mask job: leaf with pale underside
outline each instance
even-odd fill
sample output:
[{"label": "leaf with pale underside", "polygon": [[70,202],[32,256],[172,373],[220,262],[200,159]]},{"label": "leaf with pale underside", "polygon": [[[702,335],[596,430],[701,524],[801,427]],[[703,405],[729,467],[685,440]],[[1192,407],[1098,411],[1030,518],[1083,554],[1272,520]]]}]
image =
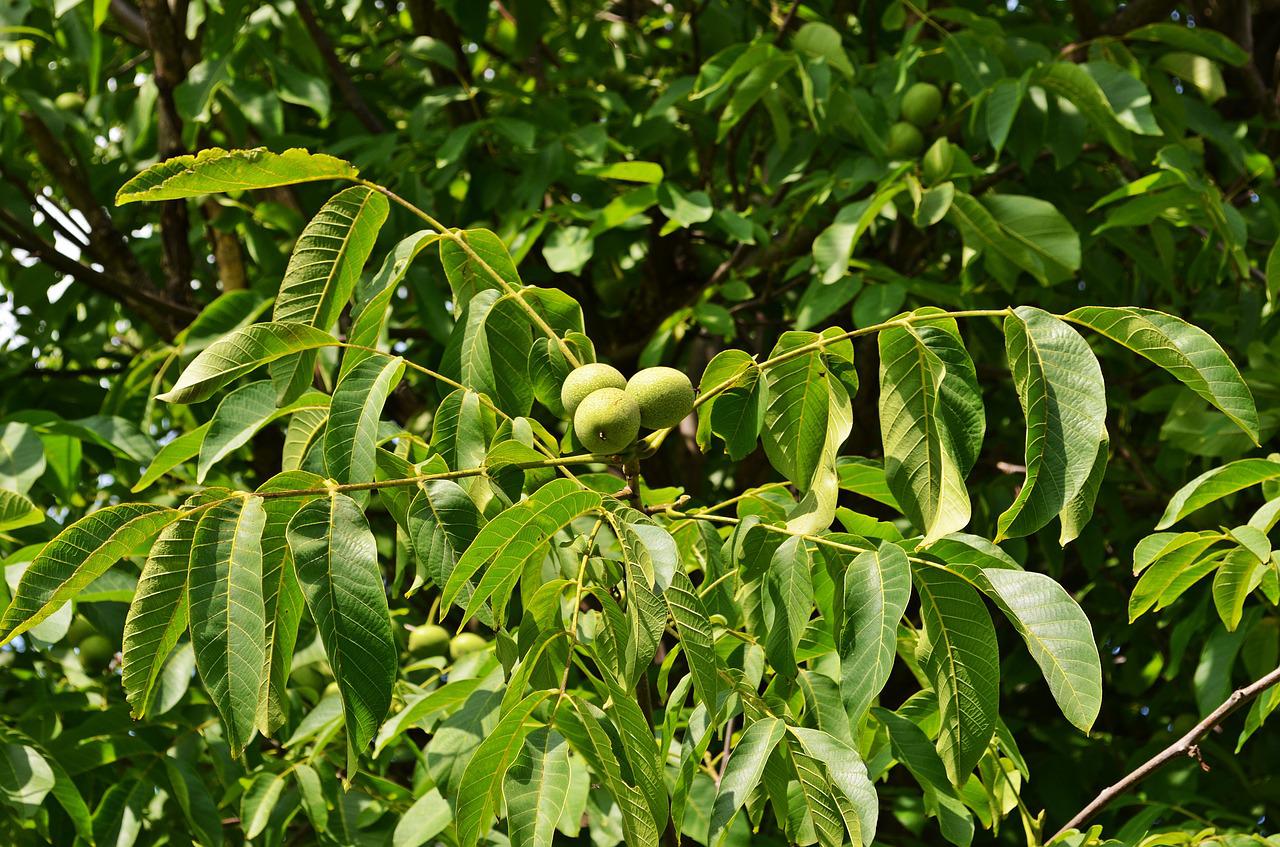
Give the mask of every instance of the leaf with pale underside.
[{"label": "leaf with pale underside", "polygon": [[353,499],[337,492],[304,505],[289,522],[287,534],[300,586],[322,642],[341,695],[346,726],[348,780],[356,775],[360,753],[368,746],[388,710],[398,664],[381,570],[378,565],[376,541],[363,512]]},{"label": "leaf with pale underside", "polygon": [[240,495],[209,506],[199,520],[192,541],[188,588],[191,637],[200,676],[222,719],[224,735],[233,755],[240,756],[253,735],[266,653],[264,608],[262,592],[262,535],[267,516],[260,497]]},{"label": "leaf with pale underside", "polygon": [[227,334],[205,348],[183,371],[173,388],[156,398],[166,402],[187,404],[208,399],[229,382],[264,365],[295,353],[336,345],[338,341],[329,333],[304,324],[292,323],[261,323],[251,325]]},{"label": "leaf with pale underside", "polygon": [[1057,516],[1084,488],[1096,463],[1099,447],[1105,436],[1106,397],[1101,369],[1089,345],[1068,325],[1045,311],[1025,306],[1017,309],[1005,319],[1006,346],[1015,384],[1027,424],[1026,451],[1026,477],[1016,500],[998,519],[999,538],[1029,535]]},{"label": "leaf with pale underside", "polygon": [[[134,718],[145,716],[164,664],[181,635],[186,632],[188,621],[188,572],[195,529],[204,511],[191,510],[163,529],[151,548],[126,617],[123,639],[122,683]],[[226,489],[207,489],[186,502],[185,507],[198,507],[230,495]]]},{"label": "leaf with pale underside", "polygon": [[119,189],[115,201],[117,205],[141,201],[173,200],[210,194],[275,187],[313,181],[334,179],[353,180],[358,177],[358,170],[347,162],[325,154],[314,154],[300,148],[291,148],[277,154],[264,148],[241,150],[208,148],[195,155],[178,156],[152,166],[133,177]]},{"label": "leaf with pale underside", "polygon": [[4,644],[42,622],[105,572],[121,558],[132,553],[181,515],[178,510],[152,504],[120,504],[93,512],[65,529],[43,548],[23,574],[11,602],[0,619],[0,644]]}]

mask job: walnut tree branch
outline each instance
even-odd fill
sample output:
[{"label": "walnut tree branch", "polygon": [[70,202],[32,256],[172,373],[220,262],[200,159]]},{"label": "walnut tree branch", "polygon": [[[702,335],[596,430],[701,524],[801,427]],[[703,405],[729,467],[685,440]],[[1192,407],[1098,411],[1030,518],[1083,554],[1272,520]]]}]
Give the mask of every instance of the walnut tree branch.
[{"label": "walnut tree branch", "polygon": [[1119,796],[1125,793],[1169,761],[1186,756],[1199,759],[1200,751],[1197,742],[1243,705],[1280,682],[1280,666],[1249,685],[1236,690],[1217,708],[1176,741],[1152,757],[1118,781],[1104,790],[1062,827],[1050,841],[1056,840],[1072,829],[1078,829]]},{"label": "walnut tree branch", "polygon": [[352,112],[371,134],[382,134],[385,130],[383,122],[374,112],[356,88],[346,68],[337,56],[331,39],[320,25],[308,0],[297,0],[295,6],[303,24],[316,47],[343,99]]}]

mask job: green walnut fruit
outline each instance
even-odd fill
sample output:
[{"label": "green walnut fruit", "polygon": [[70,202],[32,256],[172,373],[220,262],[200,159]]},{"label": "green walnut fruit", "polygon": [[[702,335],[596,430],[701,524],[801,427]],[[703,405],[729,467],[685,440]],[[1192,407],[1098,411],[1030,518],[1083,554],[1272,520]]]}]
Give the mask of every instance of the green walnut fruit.
[{"label": "green walnut fruit", "polygon": [[954,161],[954,151],[952,146],[946,138],[938,138],[926,152],[922,160],[922,175],[926,184],[933,185],[944,181],[950,175]]},{"label": "green walnut fruit", "polygon": [[57,109],[64,111],[78,111],[84,107],[85,103],[85,98],[79,92],[70,91],[59,94],[56,98],[54,102]]},{"label": "green walnut fruit", "polygon": [[79,654],[82,665],[87,669],[104,669],[112,661],[116,652],[115,647],[109,639],[100,634],[93,634],[86,637],[79,645]]},{"label": "green walnut fruit", "polygon": [[73,620],[68,629],[64,639],[71,647],[79,647],[85,640],[96,632],[95,628],[84,617],[77,615]]},{"label": "green walnut fruit", "polygon": [[575,434],[588,452],[608,454],[619,452],[631,445],[637,438],[641,421],[641,411],[639,406],[626,391],[615,387],[607,387],[593,392],[579,404],[573,418]]},{"label": "green walnut fruit", "polygon": [[688,376],[681,371],[667,367],[650,367],[642,370],[633,375],[626,385],[626,393],[634,399],[639,408],[642,426],[652,429],[661,429],[678,425],[692,410],[694,399],[694,389]]},{"label": "green walnut fruit", "polygon": [[898,122],[891,126],[888,135],[886,146],[890,159],[904,159],[913,158],[918,155],[923,148],[924,140],[919,130],[912,124],[905,122]]},{"label": "green walnut fruit", "polygon": [[932,123],[941,111],[942,97],[940,90],[934,85],[924,82],[919,82],[908,88],[904,95],[901,108],[901,117],[917,127],[924,127]]},{"label": "green walnut fruit", "polygon": [[487,648],[488,642],[481,636],[475,633],[463,632],[454,637],[449,645],[449,653],[453,660],[457,661],[464,656]]},{"label": "green walnut fruit", "polygon": [[592,363],[576,368],[566,377],[561,387],[561,401],[567,417],[573,418],[580,404],[595,391],[606,388],[623,389],[628,385],[625,377],[616,369],[608,365],[599,363]]},{"label": "green walnut fruit", "polygon": [[449,651],[449,634],[442,626],[434,625],[419,626],[411,632],[408,644],[408,649],[411,655],[418,658],[425,658],[446,655]]}]

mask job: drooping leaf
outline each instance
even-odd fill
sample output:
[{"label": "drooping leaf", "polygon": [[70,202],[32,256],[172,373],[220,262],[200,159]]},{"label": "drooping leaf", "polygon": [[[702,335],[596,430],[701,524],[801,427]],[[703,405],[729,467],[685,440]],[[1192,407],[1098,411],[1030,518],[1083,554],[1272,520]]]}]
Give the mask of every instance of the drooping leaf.
[{"label": "drooping leaf", "polygon": [[149,487],[170,471],[198,455],[211,424],[207,422],[192,430],[184,433],[163,446],[157,453],[137,482],[131,489],[131,493],[138,493]]},{"label": "drooping leaf", "polygon": [[1154,310],[1131,307],[1091,307],[1076,308],[1064,318],[1090,328],[1159,365],[1225,414],[1256,442],[1259,436],[1259,420],[1252,394],[1234,364],[1216,341],[1205,331],[1175,316]]},{"label": "drooping leaf", "polygon": [[443,831],[455,818],[447,800],[443,797],[438,789],[433,787],[414,802],[397,823],[392,840],[393,847],[421,847]]},{"label": "drooping leaf", "polygon": [[381,570],[378,564],[376,542],[362,509],[350,498],[337,492],[304,505],[289,522],[286,536],[309,613],[315,622],[341,695],[347,735],[347,780],[355,777],[360,755],[368,746],[389,708],[398,662]]},{"label": "drooping leaf", "polygon": [[222,822],[217,806],[206,785],[188,761],[171,755],[165,755],[164,764],[172,793],[176,798],[196,842],[206,847],[220,847],[224,843]]},{"label": "drooping leaf", "polygon": [[[828,778],[850,803],[857,822],[857,829],[848,825],[850,836],[857,844],[870,845],[874,840],[878,824],[879,804],[875,788],[869,777],[866,766],[856,750],[830,734],[821,730],[803,727],[789,726],[788,730],[797,740],[806,753],[824,765]],[[848,811],[842,808],[842,814],[848,823]]]},{"label": "drooping leaf", "polygon": [[938,696],[941,725],[937,746],[952,784],[962,785],[984,753],[995,729],[999,696],[999,654],[994,627],[978,593],[964,580],[944,570],[926,566],[914,569],[914,577],[925,627],[921,663]]},{"label": "drooping leaf", "polygon": [[240,756],[254,733],[266,653],[262,574],[262,534],[267,520],[261,497],[238,495],[208,506],[195,529],[191,548],[188,588],[191,637],[200,676],[221,717],[224,734],[234,756]]},{"label": "drooping leaf", "polygon": [[537,707],[554,692],[539,691],[530,694],[501,719],[491,734],[481,742],[473,754],[464,772],[458,795],[456,822],[459,844],[463,847],[474,847],[491,824],[491,820],[501,801],[503,781],[510,766],[522,748],[528,731],[525,724]]},{"label": "drooping leaf", "polygon": [[[911,596],[911,570],[905,552],[896,545],[883,541],[877,550],[858,554],[843,567],[844,620],[840,624],[837,646],[840,657],[841,677],[840,682],[841,696],[849,721],[857,728],[875,698],[887,682],[895,656],[897,628]],[[825,548],[826,555],[843,564],[850,555],[831,548]]]},{"label": "drooping leaf", "polygon": [[998,604],[1026,642],[1029,651],[1039,666],[1060,708],[1071,723],[1086,733],[1090,730],[1101,706],[1102,694],[1101,664],[1089,620],[1074,599],[1051,577],[1037,572],[989,567],[983,572],[994,591]]},{"label": "drooping leaf", "polygon": [[771,464],[803,491],[807,488],[818,466],[825,445],[828,423],[830,390],[828,384],[831,378],[828,367],[817,349],[794,352],[818,339],[817,333],[792,331],[784,333],[773,349],[772,357],[791,355],[788,359],[769,368],[767,372],[768,392],[763,443]]},{"label": "drooping leaf", "polygon": [[357,305],[353,310],[352,326],[348,336],[348,343],[356,345],[345,350],[338,378],[339,383],[356,364],[373,354],[368,348],[376,348],[387,322],[391,302],[414,259],[425,249],[439,239],[439,234],[426,230],[421,230],[401,240],[386,256],[381,267],[366,286],[358,284],[356,293]]},{"label": "drooping leaf", "polygon": [[1227,552],[1223,558],[1213,581],[1212,592],[1215,608],[1228,631],[1235,631],[1240,624],[1244,604],[1248,596],[1260,583],[1267,564],[1259,559],[1254,553],[1241,547]]},{"label": "drooping leaf", "polygon": [[1059,515],[1060,523],[1059,544],[1064,547],[1078,536],[1093,515],[1096,499],[1106,473],[1110,452],[1110,437],[1105,431],[1098,446],[1094,464],[1084,484],[1076,495],[1068,501]]},{"label": "drooping leaf", "polygon": [[1045,525],[1078,495],[1090,477],[1105,430],[1106,405],[1104,384],[1098,361],[1085,341],[1071,327],[1044,311],[1030,307],[1020,307],[1005,320],[1006,347],[1020,401],[1027,421],[1026,478],[1016,500],[998,519],[1000,537],[1027,535]]},{"label": "drooping leaf", "polygon": [[480,292],[468,302],[445,350],[442,365],[444,372],[475,392],[488,396],[505,412],[513,416],[528,415],[533,399],[533,387],[529,377],[530,350],[533,338],[528,319],[516,303],[515,295],[503,295],[499,290],[487,289]]},{"label": "drooping leaf", "polygon": [[714,800],[707,843],[712,847],[720,847],[727,835],[728,826],[760,782],[765,770],[765,764],[785,732],[785,724],[778,718],[764,717],[747,727],[730,753]]},{"label": "drooping leaf", "polygon": [[117,205],[140,201],[172,200],[209,194],[273,187],[320,180],[336,179],[353,180],[359,176],[356,168],[345,161],[323,154],[314,154],[300,148],[292,148],[278,154],[263,148],[247,150],[227,150],[209,147],[195,155],[178,156],[152,166],[132,178],[119,189],[115,201]]},{"label": "drooping leaf", "polygon": [[885,459],[885,476],[892,494],[916,527],[924,532],[924,545],[967,525],[970,515],[969,497],[964,482],[981,444],[985,418],[975,371],[952,319],[890,328],[880,333],[880,417]]},{"label": "drooping leaf", "polygon": [[44,514],[35,504],[22,494],[12,491],[0,489],[0,532],[40,523],[44,520]]},{"label": "drooping leaf", "polygon": [[713,633],[705,606],[684,571],[678,569],[674,572],[671,584],[663,594],[672,618],[680,635],[680,643],[688,660],[696,693],[709,712],[715,713],[718,703],[719,678]]},{"label": "drooping leaf", "polygon": [[192,403],[207,399],[232,380],[266,364],[296,353],[336,344],[337,340],[327,332],[300,323],[262,323],[248,326],[228,334],[211,344],[187,366],[171,390],[156,398],[171,403]]},{"label": "drooping leaf", "polygon": [[[145,715],[164,663],[188,626],[188,573],[196,527],[204,512],[191,510],[164,528],[152,546],[141,575],[125,621],[123,640],[122,683],[134,718],[141,718]],[[209,489],[193,497],[184,505],[189,508],[211,503],[231,493],[222,489]]]},{"label": "drooping leaf", "polygon": [[4,644],[42,622],[105,572],[121,558],[131,553],[180,516],[178,510],[151,504],[123,504],[104,508],[90,514],[69,526],[43,548],[23,574],[13,598],[0,621],[0,644]]},{"label": "drooping leaf", "polygon": [[519,289],[522,284],[517,270],[504,242],[491,231],[484,229],[471,229],[456,233],[456,238],[441,238],[440,243],[440,258],[452,290],[455,314],[459,314],[478,292],[488,289],[505,290],[503,283],[510,289]]},{"label": "drooping leaf", "polygon": [[43,475],[46,467],[45,449],[40,437],[32,426],[18,421],[7,421],[0,425],[0,488],[25,495],[35,481]]},{"label": "drooping leaf", "polygon": [[570,777],[570,762],[567,741],[553,729],[544,727],[533,730],[525,739],[523,746],[506,774],[503,791],[508,813],[507,835],[513,847],[550,847],[559,818],[567,806]]},{"label": "drooping leaf", "polygon": [[908,718],[885,709],[875,708],[872,713],[888,731],[893,754],[910,772],[924,790],[926,808],[938,819],[943,838],[959,847],[968,847],[972,840],[974,829],[973,817],[951,783],[946,766],[923,731]]}]

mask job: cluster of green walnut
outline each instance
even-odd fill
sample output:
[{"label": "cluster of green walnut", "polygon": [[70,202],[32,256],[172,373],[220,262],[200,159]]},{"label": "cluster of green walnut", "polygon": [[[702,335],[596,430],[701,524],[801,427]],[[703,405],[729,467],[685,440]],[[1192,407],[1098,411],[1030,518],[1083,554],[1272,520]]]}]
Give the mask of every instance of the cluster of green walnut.
[{"label": "cluster of green walnut", "polygon": [[598,454],[615,454],[624,451],[637,440],[641,426],[654,431],[676,426],[693,410],[694,390],[688,375],[667,366],[641,369],[628,380],[616,369],[606,364],[592,363],[575,368],[564,380],[561,390],[561,401],[567,418],[571,419],[576,438],[587,451]]},{"label": "cluster of green walnut", "polygon": [[[919,156],[924,147],[925,139],[921,130],[927,128],[937,119],[942,107],[942,94],[937,86],[926,82],[917,82],[908,88],[903,97],[900,112],[900,120],[891,126],[886,141],[887,152],[892,159],[912,159]],[[950,145],[945,138],[938,138],[925,155],[921,166],[926,183],[931,184],[941,181],[950,172],[953,154]]]}]

